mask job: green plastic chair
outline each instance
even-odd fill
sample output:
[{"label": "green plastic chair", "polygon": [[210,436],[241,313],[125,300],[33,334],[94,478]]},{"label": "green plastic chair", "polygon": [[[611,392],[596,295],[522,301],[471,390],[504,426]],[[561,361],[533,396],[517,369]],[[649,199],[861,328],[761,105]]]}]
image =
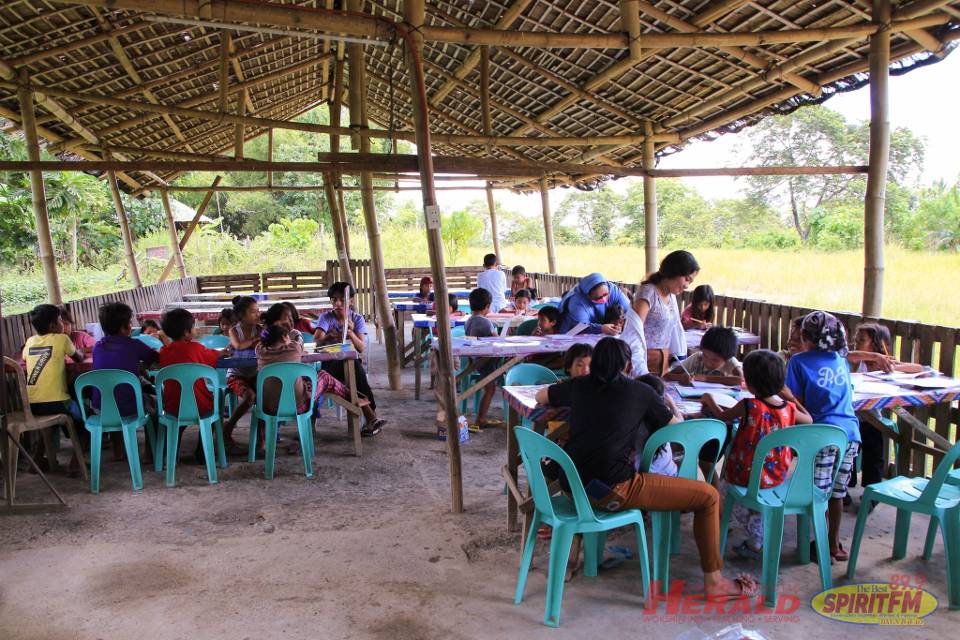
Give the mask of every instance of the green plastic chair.
[{"label": "green plastic chair", "polygon": [[[772,608],[777,604],[777,584],[782,547],[784,519],[785,515],[796,515],[798,548],[801,562],[808,562],[810,547],[809,542],[809,524],[812,519],[822,588],[826,590],[832,587],[826,524],[826,509],[840,465],[835,463],[830,490],[820,490],[814,483],[816,455],[825,448],[835,448],[841,457],[847,446],[846,431],[835,426],[814,424],[790,427],[772,432],[760,440],[755,449],[748,486],[728,485],[720,527],[720,548],[725,550],[730,520],[736,502],[762,515],[764,531],[762,569],[762,580],[765,606]],[[796,461],[792,475],[780,485],[760,490],[761,475],[765,459],[770,451],[780,447],[787,447],[794,451]]]},{"label": "green plastic chair", "polygon": [[[216,465],[226,469],[227,464],[220,411],[220,393],[222,389],[218,370],[205,365],[194,363],[184,363],[164,367],[156,373],[155,382],[158,393],[158,429],[154,463],[157,471],[162,469],[164,450],[166,446],[166,486],[174,487],[180,428],[198,424],[209,484],[217,483]],[[213,393],[213,407],[210,415],[200,416],[193,384],[201,380]],[[163,389],[167,381],[176,382],[180,388],[179,411],[176,415],[167,411],[163,401]],[[216,459],[214,455],[214,435],[216,439]]]},{"label": "green plastic chair", "polygon": [[532,335],[533,331],[537,328],[538,322],[538,318],[530,318],[532,319],[526,320],[519,324],[516,330],[516,335],[520,335],[527,336]]},{"label": "green plastic chair", "polygon": [[[641,472],[648,472],[657,450],[665,444],[678,444],[683,447],[684,455],[678,467],[678,477],[694,480],[698,480],[698,462],[701,449],[709,442],[717,441],[719,450],[726,436],[726,427],[723,422],[715,419],[694,419],[679,423],[665,426],[651,434],[644,445],[639,468]],[[680,535],[680,512],[650,512],[653,537],[653,579],[663,593],[667,593],[669,584],[669,555],[679,553]]]},{"label": "green plastic chair", "polygon": [[197,341],[203,346],[212,349],[222,349],[230,345],[229,337],[221,334],[217,335],[210,334],[202,337]]},{"label": "green plastic chair", "polygon": [[[638,558],[640,563],[642,582],[642,594],[645,600],[650,595],[650,580],[646,540],[641,510],[629,509],[617,512],[594,512],[579,475],[571,459],[560,447],[534,431],[520,427],[514,427],[521,455],[534,501],[535,509],[523,549],[515,593],[515,604],[521,604],[539,527],[544,523],[552,528],[544,621],[547,626],[559,626],[566,568],[574,534],[584,534],[585,567],[596,567],[600,533],[625,526],[634,526],[636,530]],[[544,458],[554,460],[561,468],[569,483],[572,499],[565,496],[551,497],[540,461]]]},{"label": "green plastic chair", "polygon": [[[91,436],[91,458],[90,491],[95,494],[100,493],[100,479],[102,440],[104,433],[122,432],[134,491],[142,490],[143,485],[137,436],[137,430],[143,427],[151,447],[155,449],[155,433],[149,417],[144,412],[140,379],[129,371],[114,369],[103,369],[88,372],[81,375],[76,379],[74,386],[84,424]],[[115,389],[125,385],[130,386],[133,390],[136,406],[136,416],[120,416],[114,393]],[[91,387],[98,390],[101,398],[101,406],[99,414],[88,414],[86,404],[82,401],[84,390]]]},{"label": "green plastic chair", "polygon": [[[462,391],[468,388],[480,379],[478,373],[474,371],[463,379],[460,383],[458,391]],[[451,328],[451,338],[461,338],[465,337],[465,326],[457,326]],[[478,411],[482,390],[474,393],[473,398],[473,412],[475,415]],[[460,370],[454,375],[457,375],[469,365],[470,357],[460,357]],[[467,400],[465,397],[460,404],[460,413],[466,415]]]},{"label": "green plastic chair", "polygon": [[931,517],[923,557],[929,561],[938,526],[942,533],[946,559],[949,609],[960,609],[960,486],[946,480],[952,475],[957,476],[951,469],[960,456],[960,443],[956,443],[946,454],[936,468],[931,479],[900,476],[867,486],[862,496],[849,559],[847,575],[850,580],[854,578],[858,554],[869,512],[869,503],[874,501],[894,506],[897,510],[892,558],[900,560],[905,557],[912,513],[923,513]]},{"label": "green plastic chair", "polygon": [[[504,386],[551,384],[558,382],[558,378],[553,371],[541,365],[533,363],[521,363],[506,371]],[[508,420],[509,412],[508,404],[504,396],[503,403],[503,414],[506,422]],[[532,424],[527,418],[523,418],[521,424],[525,428],[532,428]]]},{"label": "green plastic chair", "polygon": [[140,334],[134,337],[152,349],[157,350],[163,347],[163,342],[159,339],[155,337],[148,335]]},{"label": "green plastic chair", "polygon": [[[312,459],[314,452],[314,444],[312,426],[313,402],[308,403],[306,412],[298,414],[294,383],[301,378],[305,378],[311,382],[311,388],[316,390],[317,380],[317,371],[312,365],[300,363],[275,363],[262,368],[258,373],[256,390],[257,398],[252,414],[248,445],[248,462],[254,462],[256,453],[257,435],[260,421],[264,421],[265,437],[265,478],[271,480],[274,476],[276,447],[279,425],[285,422],[293,422],[297,424],[306,478],[313,476]],[[281,387],[276,413],[268,413],[263,406],[263,388],[265,381],[271,378],[279,380]]]}]

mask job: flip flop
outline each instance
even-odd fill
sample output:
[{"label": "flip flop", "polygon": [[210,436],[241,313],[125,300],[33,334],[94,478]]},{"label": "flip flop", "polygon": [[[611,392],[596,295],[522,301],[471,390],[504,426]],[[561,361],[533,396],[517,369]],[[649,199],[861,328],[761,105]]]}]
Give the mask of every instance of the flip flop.
[{"label": "flip flop", "polygon": [[831,558],[836,561],[841,562],[849,560],[849,554],[843,547],[842,543],[838,543],[838,548],[836,552],[831,552]]},{"label": "flip flop", "polygon": [[746,573],[742,573],[734,578],[734,582],[739,586],[739,593],[708,595],[705,594],[705,598],[711,602],[726,602],[739,599],[746,597],[756,596],[760,591],[760,586],[756,579],[751,575]]}]

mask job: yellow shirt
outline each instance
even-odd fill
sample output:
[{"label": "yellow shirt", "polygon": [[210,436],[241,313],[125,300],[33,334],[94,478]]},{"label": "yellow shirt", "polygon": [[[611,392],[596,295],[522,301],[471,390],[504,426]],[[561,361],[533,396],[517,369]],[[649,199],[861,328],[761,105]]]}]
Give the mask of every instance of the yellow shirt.
[{"label": "yellow shirt", "polygon": [[77,352],[69,336],[65,334],[46,334],[41,336],[31,336],[26,342],[22,354],[26,364],[26,372],[28,396],[31,403],[54,402],[69,400],[66,379],[65,359]]}]

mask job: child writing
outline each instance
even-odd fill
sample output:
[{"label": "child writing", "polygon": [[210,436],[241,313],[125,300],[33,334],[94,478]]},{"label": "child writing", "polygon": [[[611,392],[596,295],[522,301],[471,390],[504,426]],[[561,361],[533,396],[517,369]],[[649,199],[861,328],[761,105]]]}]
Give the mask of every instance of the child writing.
[{"label": "child writing", "polygon": [[712,327],[703,334],[699,351],[676,364],[664,378],[666,380],[678,381],[685,385],[689,385],[695,380],[730,385],[740,385],[743,380],[743,372],[741,364],[735,356],[737,348],[737,337],[733,329],[722,327]]},{"label": "child writing", "polygon": [[[161,319],[161,328],[170,341],[158,351],[158,363],[161,368],[176,364],[187,363],[196,363],[215,367],[221,355],[218,351],[205,347],[197,342],[193,341],[195,320],[190,312],[181,308],[175,308],[164,313]],[[213,411],[213,394],[204,380],[197,380],[193,388],[200,417],[208,415]],[[181,389],[175,381],[167,381],[161,391],[164,412],[178,415]],[[193,460],[201,465],[204,460],[201,441],[198,437]]]},{"label": "child writing", "polygon": [[[702,400],[704,414],[729,423],[736,419],[740,419],[740,426],[735,435],[724,468],[724,482],[744,487],[748,485],[752,469],[753,456],[760,440],[769,433],[797,424],[810,424],[813,420],[803,407],[784,399],[779,395],[785,383],[785,364],[777,354],[768,350],[756,350],[746,356],[742,365],[747,388],[756,397],[742,399],[733,407],[725,410],[718,406],[711,395],[705,395]],[[760,514],[737,505],[734,509],[734,515],[744,528],[748,537],[735,551],[739,556],[751,559],[760,559],[762,555],[763,527]],[[794,455],[789,448],[781,447],[770,451],[764,461],[760,487],[764,489],[779,485],[785,480]],[[721,494],[727,490],[722,486]]]},{"label": "child writing", "polygon": [[525,289],[521,289],[514,294],[514,299],[512,309],[515,316],[536,316],[538,311],[531,309],[531,295],[529,290]]},{"label": "child writing", "polygon": [[524,267],[521,265],[515,265],[511,272],[511,279],[510,288],[512,297],[516,297],[517,293],[522,290],[526,290],[532,293],[533,287],[533,283],[531,278],[527,274]]},{"label": "child writing", "polygon": [[[829,424],[845,429],[848,442],[845,452],[840,452],[839,472],[832,486],[832,494],[828,504],[828,530],[830,554],[834,560],[845,561],[850,557],[838,539],[842,515],[842,505],[852,473],[854,461],[860,448],[859,422],[854,412],[852,403],[853,393],[846,356],[847,344],[845,329],[836,317],[824,311],[815,311],[804,317],[801,327],[802,352],[795,354],[787,364],[786,383],[783,392],[784,398],[804,406],[817,424]],[[833,471],[838,453],[829,449],[819,452],[816,461],[815,482],[822,491],[830,491]]]},{"label": "child writing", "polygon": [[83,330],[76,329],[75,325],[68,306],[64,305],[60,308],[64,334],[70,337],[77,351],[81,352],[85,357],[91,354],[96,341],[92,335]]},{"label": "child writing", "polygon": [[[225,448],[228,455],[242,455],[246,453],[245,449],[233,439],[232,434],[238,422],[256,402],[256,385],[257,367],[253,367],[231,368],[227,370],[227,384],[229,391],[235,394],[238,400],[236,409],[223,425]],[[256,348],[263,328],[260,322],[260,313],[257,302],[252,296],[236,296],[232,301],[237,323],[229,330],[228,335],[234,358],[256,358]]]},{"label": "child writing", "polygon": [[[362,353],[365,349],[366,326],[363,316],[352,309],[355,293],[353,286],[345,282],[336,282],[329,287],[327,294],[334,308],[320,315],[316,323],[315,342],[319,345],[323,345],[339,343],[343,340],[345,323],[347,338],[358,353]],[[362,363],[358,359],[355,363],[355,380],[358,393],[370,403],[364,409],[365,423],[361,430],[361,437],[372,437],[380,433],[387,421],[377,416],[376,403]],[[326,371],[341,382],[345,382],[345,365],[342,359],[322,362],[322,370]],[[349,308],[346,301],[349,295]]]},{"label": "child writing", "polygon": [[[71,416],[75,425],[80,423],[79,409],[68,392],[66,362],[67,357],[78,363],[84,360],[83,354],[78,351],[69,336],[65,334],[61,309],[48,303],[36,306],[30,313],[30,321],[37,334],[27,339],[22,353],[26,366],[27,393],[31,411],[36,416],[47,416],[65,414]],[[79,472],[79,459],[75,453],[70,465],[69,473]],[[49,451],[50,462],[56,465],[53,451]]]},{"label": "child writing", "polygon": [[[469,298],[471,315],[467,320],[464,328],[465,335],[480,338],[498,336],[496,326],[486,316],[490,313],[492,297],[489,291],[483,288],[478,288],[471,291]],[[488,419],[488,412],[496,390],[496,381],[492,380],[484,386],[483,391],[476,418],[476,427],[495,426],[502,424],[502,422]],[[498,358],[479,358],[476,367],[479,376],[483,378],[492,373],[497,367]]]},{"label": "child writing", "polygon": [[623,306],[616,304],[608,306],[604,313],[603,324],[609,324],[614,326],[618,332],[617,335],[624,330],[626,319],[626,312]]},{"label": "child writing", "polygon": [[715,312],[714,309],[714,293],[712,289],[709,285],[699,285],[693,290],[692,295],[691,304],[684,308],[681,315],[681,323],[684,330],[697,329],[708,329],[713,325]]},{"label": "child writing", "polygon": [[432,290],[433,282],[431,276],[425,276],[421,278],[417,294],[413,298],[413,302],[433,302],[435,296]]}]

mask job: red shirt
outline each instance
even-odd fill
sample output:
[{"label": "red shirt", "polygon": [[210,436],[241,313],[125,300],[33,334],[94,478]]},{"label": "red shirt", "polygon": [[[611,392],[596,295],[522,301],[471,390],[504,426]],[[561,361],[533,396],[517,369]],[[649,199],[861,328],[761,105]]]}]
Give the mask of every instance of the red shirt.
[{"label": "red shirt", "polygon": [[[158,353],[159,357],[159,367],[164,367],[175,364],[190,363],[197,363],[215,367],[220,355],[218,351],[207,348],[197,342],[180,340],[176,340],[161,348]],[[203,380],[198,380],[193,386],[200,415],[204,416],[211,413],[213,406],[213,396]],[[164,384],[163,394],[163,405],[167,413],[175,414],[179,412],[180,389],[176,383],[169,381]]]},{"label": "red shirt", "polygon": [[[796,421],[796,407],[792,402],[786,401],[778,408],[756,399],[746,399],[746,415],[734,438],[725,467],[727,481],[738,486],[747,486],[751,475],[754,452],[761,439],[773,431],[793,426]],[[787,447],[778,447],[769,452],[763,463],[760,488],[769,488],[781,484],[786,478],[793,456],[792,450]]]}]

